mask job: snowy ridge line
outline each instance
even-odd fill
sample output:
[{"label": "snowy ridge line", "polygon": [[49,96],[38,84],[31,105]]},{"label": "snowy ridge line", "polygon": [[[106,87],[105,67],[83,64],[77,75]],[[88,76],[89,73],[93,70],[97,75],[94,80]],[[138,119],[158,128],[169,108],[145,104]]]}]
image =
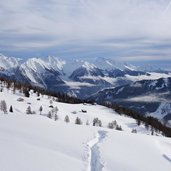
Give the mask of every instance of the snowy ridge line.
[{"label": "snowy ridge line", "polygon": [[101,160],[101,158],[99,150],[99,143],[101,143],[106,137],[107,132],[105,131],[98,131],[98,132],[94,139],[93,139],[87,143],[88,149],[88,164],[87,171],[102,171],[102,170],[104,166]]}]

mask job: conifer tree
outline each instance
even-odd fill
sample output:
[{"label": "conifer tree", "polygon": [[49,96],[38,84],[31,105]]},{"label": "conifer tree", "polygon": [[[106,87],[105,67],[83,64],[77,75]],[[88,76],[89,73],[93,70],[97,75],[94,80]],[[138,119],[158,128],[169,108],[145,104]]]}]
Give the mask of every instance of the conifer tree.
[{"label": "conifer tree", "polygon": [[30,95],[28,90],[26,89],[23,90],[25,97],[29,97]]},{"label": "conifer tree", "polygon": [[67,123],[71,122],[70,121],[69,117],[70,116],[66,115],[64,121]]},{"label": "conifer tree", "polygon": [[132,129],[131,133],[132,132],[133,133],[137,133],[137,130],[136,129]]},{"label": "conifer tree", "polygon": [[82,123],[81,119],[78,117],[77,117],[75,121],[75,124],[81,125]]},{"label": "conifer tree", "polygon": [[44,107],[40,106],[39,110],[40,112],[40,116],[42,114],[43,108]]},{"label": "conifer tree", "polygon": [[108,124],[108,128],[110,129],[114,129],[116,126],[114,121],[113,121],[109,123]]},{"label": "conifer tree", "polygon": [[101,120],[97,119],[99,118],[94,118],[93,121],[93,126],[97,126],[102,127],[102,123]]},{"label": "conifer tree", "polygon": [[90,125],[88,119],[86,122],[86,125]]},{"label": "conifer tree", "polygon": [[50,110],[47,116],[48,118],[52,119],[52,114]]},{"label": "conifer tree", "polygon": [[57,106],[54,108],[54,112],[56,115],[59,110]]},{"label": "conifer tree", "polygon": [[5,101],[6,100],[2,100],[0,103],[0,110],[4,112],[4,114],[7,114],[7,105]]},{"label": "conifer tree", "polygon": [[26,110],[26,114],[32,114],[31,107],[32,106],[28,106],[28,108]]},{"label": "conifer tree", "polygon": [[116,130],[122,131],[122,127],[118,125],[116,126]]},{"label": "conifer tree", "polygon": [[54,119],[55,121],[58,120],[58,116],[59,115],[55,114]]},{"label": "conifer tree", "polygon": [[9,111],[9,112],[13,113],[13,108],[11,104]]}]

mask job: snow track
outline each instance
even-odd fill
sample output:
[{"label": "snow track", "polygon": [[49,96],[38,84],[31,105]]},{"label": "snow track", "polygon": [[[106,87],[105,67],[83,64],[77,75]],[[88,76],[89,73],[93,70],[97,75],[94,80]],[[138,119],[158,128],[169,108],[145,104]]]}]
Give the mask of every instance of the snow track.
[{"label": "snow track", "polygon": [[89,152],[88,157],[88,166],[87,171],[102,171],[102,170],[104,166],[101,160],[100,152],[99,149],[99,145],[103,140],[106,136],[106,133],[108,132],[104,131],[98,131],[97,136],[89,142],[87,143],[88,147],[89,150],[87,151]]}]

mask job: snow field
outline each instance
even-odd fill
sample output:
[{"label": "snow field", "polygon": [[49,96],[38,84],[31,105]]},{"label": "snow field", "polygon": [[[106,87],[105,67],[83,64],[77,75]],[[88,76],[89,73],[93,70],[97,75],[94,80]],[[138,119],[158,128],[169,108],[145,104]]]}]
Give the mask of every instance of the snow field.
[{"label": "snow field", "polygon": [[164,170],[166,171],[171,169],[171,147],[171,141],[169,138],[157,137],[146,136],[146,135],[124,133],[124,134],[114,131],[116,132],[108,132],[107,137],[100,145],[99,147],[102,158],[102,159],[106,164],[104,167],[103,171],[114,171],[112,170],[123,171],[121,170],[128,171],[134,170],[137,171],[145,171],[143,170],[149,171],[153,170],[160,171]]},{"label": "snow field", "polygon": [[[136,122],[134,119],[118,115],[115,111],[99,105],[83,104],[72,104],[62,103],[54,101],[51,105],[49,100],[52,100],[52,98],[45,95],[39,97],[38,98],[36,94],[32,93],[31,94],[30,98],[25,97],[18,92],[17,91],[15,95],[11,90],[8,90],[4,89],[4,90],[0,95],[0,100],[5,100],[8,108],[12,105],[13,107],[14,113],[19,114],[26,114],[26,109],[30,106],[31,106],[31,110],[36,112],[36,114],[40,114],[40,113],[39,109],[41,105],[43,107],[42,116],[47,116],[49,112],[53,109],[48,106],[53,105],[51,106],[59,108],[57,113],[59,120],[57,121],[64,121],[66,115],[68,115],[70,120],[70,124],[74,124],[75,122],[76,117],[79,117],[83,123],[84,126],[88,120],[90,125],[92,125],[93,119],[97,117],[102,121],[102,125],[103,127],[107,127],[108,123],[113,121],[116,120],[119,126],[120,124],[122,128],[125,131],[131,132],[133,130],[131,129],[136,129],[139,133],[146,134],[150,134],[150,131],[146,130],[144,126],[143,125],[139,126],[137,126]],[[22,102],[16,101],[20,97],[24,99],[24,101]],[[86,111],[86,113],[82,112],[82,110]],[[39,100],[36,99],[41,99]]]},{"label": "snow field", "polygon": [[[16,91],[16,94],[9,90],[4,89],[4,91],[0,93],[0,100],[5,100],[9,109],[10,104],[13,106],[14,113],[3,114],[0,110],[0,161],[1,171],[66,171],[70,170],[77,171],[111,171],[115,170],[120,171],[149,171],[153,170],[158,171],[170,171],[171,167],[171,139],[160,136],[149,136],[145,134],[150,134],[150,131],[146,130],[143,125],[137,126],[136,121],[133,119],[119,115],[112,110],[102,106],[86,104],[66,104],[53,101],[52,105],[60,110],[58,112],[59,120],[55,121],[46,117],[51,108],[49,108],[51,98],[47,96],[39,97],[35,94],[31,94],[30,98],[25,97]],[[115,119],[118,124],[122,126],[123,131],[112,130],[107,128],[107,124]],[[92,120],[97,116],[102,122],[103,127],[92,127]],[[26,110],[29,105],[37,113],[33,115],[27,115]],[[82,119],[83,125],[74,125],[76,116]],[[64,119],[67,114],[70,119],[70,123],[65,123]],[[137,129],[137,134],[131,134],[132,129]],[[39,109],[41,105],[43,108],[42,115],[40,115]],[[17,101],[20,96],[25,100],[22,102]],[[89,120],[90,125],[85,125],[87,120]],[[82,110],[88,111],[84,114]]]}]

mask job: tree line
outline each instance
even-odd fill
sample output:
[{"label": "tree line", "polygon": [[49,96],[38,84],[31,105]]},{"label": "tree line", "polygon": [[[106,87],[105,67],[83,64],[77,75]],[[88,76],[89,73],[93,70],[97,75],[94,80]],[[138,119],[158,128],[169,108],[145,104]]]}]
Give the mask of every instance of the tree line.
[{"label": "tree line", "polygon": [[5,78],[0,77],[0,81],[1,83],[0,88],[0,92],[4,91],[3,90],[3,88],[2,83],[6,85],[5,86],[7,89],[11,88],[13,89],[13,93],[15,93],[16,90],[18,90],[22,93],[27,97],[29,97],[30,94],[29,93],[30,90],[34,90],[34,93],[37,93],[38,97],[41,94],[49,96],[56,97],[60,103],[61,102],[73,104],[83,103],[84,101],[77,98],[71,96],[66,93],[65,95],[65,93],[55,92],[50,91],[47,89],[35,86],[28,84],[26,84],[16,81]]},{"label": "tree line", "polygon": [[132,118],[136,120],[137,124],[137,125],[141,125],[141,124],[145,125],[146,129],[152,128],[151,129],[153,134],[154,131],[158,132],[162,132],[163,135],[169,137],[171,137],[171,128],[165,125],[158,120],[158,119],[151,116],[147,116],[140,114],[139,113],[127,108],[125,108],[122,106],[116,105],[118,104],[104,103],[103,105],[109,108],[114,109],[117,113],[121,115],[125,115]]}]

